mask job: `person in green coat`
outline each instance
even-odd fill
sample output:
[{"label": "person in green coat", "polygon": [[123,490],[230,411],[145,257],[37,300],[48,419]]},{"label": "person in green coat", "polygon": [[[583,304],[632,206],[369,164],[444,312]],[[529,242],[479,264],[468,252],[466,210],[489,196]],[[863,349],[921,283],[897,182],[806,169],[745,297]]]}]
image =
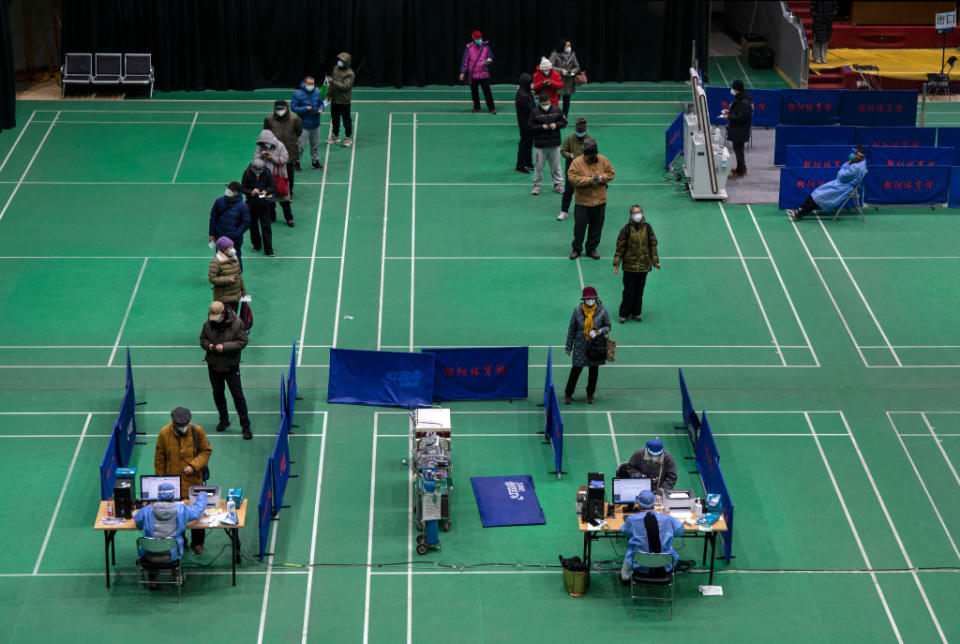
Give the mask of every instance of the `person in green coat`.
[{"label": "person in green coat", "polygon": [[619,311],[619,322],[624,323],[629,319],[641,321],[643,297],[647,276],[652,267],[661,270],[657,248],[657,239],[651,226],[645,219],[641,205],[635,204],[630,207],[630,220],[621,230],[617,238],[616,249],[613,259],[613,272],[615,276],[622,268],[623,274],[623,293]]},{"label": "person in green coat", "polygon": [[211,284],[214,301],[221,302],[237,312],[239,307],[239,301],[246,293],[245,287],[237,255],[232,240],[227,237],[220,237],[216,242],[217,251],[208,268],[208,279]]}]

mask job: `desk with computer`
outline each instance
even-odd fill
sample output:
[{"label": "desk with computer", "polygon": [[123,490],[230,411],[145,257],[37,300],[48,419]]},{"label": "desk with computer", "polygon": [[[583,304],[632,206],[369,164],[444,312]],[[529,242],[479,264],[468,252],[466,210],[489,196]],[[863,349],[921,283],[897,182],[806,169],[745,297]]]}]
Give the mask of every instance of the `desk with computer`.
[{"label": "desk with computer", "polygon": [[115,565],[115,538],[118,531],[134,531],[138,530],[133,518],[135,511],[147,505],[160,501],[159,488],[165,484],[174,486],[174,499],[192,506],[200,493],[207,493],[206,510],[204,516],[188,524],[186,529],[223,529],[231,542],[232,583],[236,586],[236,564],[239,558],[239,530],[244,527],[247,502],[242,496],[242,491],[238,489],[229,489],[226,500],[222,498],[220,486],[191,486],[184,498],[180,476],[140,475],[140,498],[135,495],[133,476],[125,476],[119,471],[113,499],[100,502],[94,529],[104,533],[106,586],[110,588],[110,565]]},{"label": "desk with computer", "polygon": [[608,539],[626,538],[621,529],[627,517],[641,511],[634,501],[642,491],[655,491],[654,511],[670,514],[682,522],[685,529],[684,538],[704,538],[703,562],[706,566],[707,549],[710,545],[710,571],[709,584],[713,585],[713,578],[717,535],[727,529],[723,516],[710,513],[704,515],[702,502],[691,489],[651,490],[651,478],[613,478],[611,482],[611,501],[607,503],[604,473],[588,473],[588,484],[579,488],[577,502],[579,530],[584,534],[583,560],[590,571],[593,541],[603,538]]}]

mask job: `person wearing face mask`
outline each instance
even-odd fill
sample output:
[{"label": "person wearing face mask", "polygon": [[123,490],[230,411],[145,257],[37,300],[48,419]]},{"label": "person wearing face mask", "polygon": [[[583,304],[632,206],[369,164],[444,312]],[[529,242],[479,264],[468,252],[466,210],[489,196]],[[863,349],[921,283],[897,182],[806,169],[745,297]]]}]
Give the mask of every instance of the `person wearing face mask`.
[{"label": "person wearing face mask", "polygon": [[493,54],[488,41],[484,40],[481,32],[476,30],[471,33],[472,41],[466,44],[461,62],[459,78],[461,82],[466,81],[470,86],[474,113],[480,112],[479,92],[478,88],[482,87],[487,108],[491,114],[497,114],[490,85],[490,75],[488,67],[493,61]]},{"label": "person wearing face mask", "polygon": [[[204,484],[202,473],[209,462],[212,450],[205,432],[202,427],[191,422],[192,413],[184,407],[178,407],[171,412],[171,422],[164,426],[158,434],[155,448],[154,465],[155,474],[163,476],[179,476],[181,495],[187,498],[190,486],[200,486]],[[193,529],[191,533],[192,550],[197,554],[202,554],[205,534],[204,529]],[[179,538],[181,549],[184,543]]]},{"label": "person wearing face mask", "polygon": [[[586,400],[589,405],[595,402],[594,396],[597,386],[599,367],[606,362],[606,344],[603,340],[609,334],[611,327],[609,315],[598,297],[594,287],[585,287],[582,292],[581,304],[574,309],[568,328],[565,349],[567,355],[572,355],[572,365],[565,388],[564,404],[571,404],[578,380],[583,368],[588,366],[588,383],[586,389]],[[599,345],[602,345],[602,355],[598,355]]]},{"label": "person wearing face mask", "polygon": [[623,272],[623,293],[619,311],[619,323],[625,323],[629,318],[639,322],[641,319],[643,296],[647,276],[652,267],[660,270],[659,258],[657,248],[657,239],[651,226],[645,219],[642,208],[638,203],[630,207],[630,219],[618,235],[613,263],[613,272],[615,276],[621,268]]},{"label": "person wearing face mask", "polygon": [[230,239],[236,251],[239,264],[242,270],[241,248],[243,241],[244,234],[250,226],[250,215],[248,206],[244,203],[241,196],[242,188],[239,182],[233,181],[226,188],[224,195],[215,200],[211,210],[208,229],[209,241],[214,243],[217,238],[226,237]]},{"label": "person wearing face mask", "polygon": [[575,219],[574,234],[570,259],[577,259],[583,249],[584,238],[586,234],[586,252],[589,257],[599,260],[600,256],[597,251],[601,239],[605,216],[605,208],[607,200],[607,184],[615,178],[614,169],[607,158],[599,154],[595,139],[584,143],[583,154],[572,162],[567,174],[569,181],[574,186],[575,196]]},{"label": "person wearing face mask", "polygon": [[272,174],[263,159],[255,158],[244,172],[241,182],[241,191],[245,196],[251,219],[250,234],[253,252],[258,252],[262,246],[266,255],[270,257],[274,256],[272,241],[271,218],[271,209],[274,205],[275,182]]},{"label": "person wearing face mask", "polygon": [[286,102],[282,100],[276,100],[274,106],[274,112],[264,119],[263,128],[272,132],[286,149],[288,157],[285,163],[289,185],[289,198],[292,203],[294,196],[295,170],[299,170],[300,149],[299,144],[299,138],[303,131],[303,127],[300,118],[295,113],[291,113]]},{"label": "person wearing face mask", "polygon": [[355,81],[355,74],[351,67],[352,57],[348,52],[342,52],[337,55],[335,66],[331,75],[327,76],[329,87],[329,98],[331,102],[331,114],[332,134],[327,140],[328,145],[339,143],[341,120],[344,126],[345,136],[342,146],[347,147],[352,145],[352,135],[353,129],[351,113],[352,88]]},{"label": "person wearing face mask", "polygon": [[217,251],[208,268],[208,280],[211,284],[214,300],[225,304],[237,312],[239,308],[239,301],[246,293],[245,287],[236,251],[231,240],[227,237],[220,237],[216,242]]},{"label": "person wearing face mask", "polygon": [[562,109],[565,115],[569,114],[570,103],[572,94],[576,91],[575,77],[581,70],[575,53],[572,48],[572,42],[567,38],[563,37],[551,54],[549,61],[562,78],[562,85],[559,94],[562,99]]},{"label": "person wearing face mask", "polygon": [[594,137],[587,133],[587,118],[579,117],[575,124],[575,132],[566,137],[561,147],[560,153],[565,161],[564,176],[566,180],[561,202],[561,211],[557,218],[558,221],[564,221],[568,216],[569,207],[575,191],[567,176],[572,161],[583,154],[583,149],[585,141],[595,141]]},{"label": "person wearing face mask", "polygon": [[248,335],[234,310],[220,302],[216,301],[210,304],[207,320],[203,326],[200,335],[200,346],[205,352],[205,360],[208,365],[208,376],[212,387],[214,400],[219,416],[219,421],[215,431],[222,432],[230,425],[229,415],[225,395],[225,385],[229,387],[241,425],[243,439],[248,440],[253,439],[246,401],[243,392],[239,368],[242,350],[247,345]]},{"label": "person wearing face mask", "polygon": [[[303,158],[305,146],[309,143],[312,162],[312,167],[322,171],[323,167],[319,160],[320,122],[324,108],[322,94],[316,87],[316,82],[313,76],[306,76],[301,84],[300,89],[294,92],[291,101],[291,110],[301,119],[302,131],[297,141],[298,147],[298,158]],[[301,170],[299,159],[295,164],[295,170]]]},{"label": "person wearing face mask", "polygon": [[839,208],[854,189],[861,184],[867,172],[864,147],[857,145],[851,151],[847,161],[841,166],[835,179],[816,188],[801,206],[796,209],[789,209],[785,212],[791,220],[796,221],[801,220],[804,216],[819,210],[830,212]]},{"label": "person wearing face mask", "polygon": [[554,193],[562,193],[562,187],[563,177],[561,173],[559,151],[561,143],[560,130],[567,125],[566,119],[559,107],[551,103],[548,94],[542,94],[539,98],[539,104],[537,108],[532,110],[528,122],[529,127],[533,132],[534,160],[534,171],[532,195],[539,195],[543,177],[544,165],[549,162]]},{"label": "person wearing face mask", "polygon": [[545,93],[549,95],[550,101],[554,106],[559,106],[559,92],[563,85],[563,79],[559,72],[554,69],[552,64],[548,58],[541,58],[539,65],[534,74],[534,91],[538,96]]},{"label": "person wearing face mask", "polygon": [[732,83],[731,93],[734,98],[730,106],[722,111],[721,118],[727,119],[727,126],[726,131],[728,140],[732,143],[737,163],[736,168],[728,175],[728,179],[735,179],[745,176],[747,172],[744,149],[745,144],[750,138],[753,108],[750,94],[745,89],[742,81],[738,79]]},{"label": "person wearing face mask", "polygon": [[520,138],[515,171],[525,174],[529,174],[530,170],[534,168],[532,158],[533,137],[535,132],[529,125],[530,114],[537,106],[536,100],[532,93],[532,78],[530,74],[524,73],[519,76],[517,92],[515,98],[515,106]]},{"label": "person wearing face mask", "polygon": [[289,227],[294,227],[291,199],[291,177],[294,172],[288,172],[288,151],[270,129],[263,129],[258,137],[256,150],[253,158],[263,160],[273,176],[275,184],[274,203],[270,203],[271,211],[271,220],[275,221],[275,203],[279,203],[284,214],[285,220]]},{"label": "person wearing face mask", "polygon": [[648,441],[644,447],[636,451],[627,462],[623,463],[618,467],[616,477],[621,478],[651,478],[651,490],[670,490],[675,487],[678,477],[677,468],[674,459],[670,453],[664,449],[662,441],[657,437]]}]

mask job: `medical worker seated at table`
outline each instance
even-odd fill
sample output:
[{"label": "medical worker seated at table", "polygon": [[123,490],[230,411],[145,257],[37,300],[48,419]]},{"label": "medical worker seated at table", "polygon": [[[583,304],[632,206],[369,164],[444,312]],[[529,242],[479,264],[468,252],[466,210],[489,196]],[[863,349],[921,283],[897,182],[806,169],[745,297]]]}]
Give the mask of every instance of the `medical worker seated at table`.
[{"label": "medical worker seated at table", "polygon": [[673,489],[678,478],[678,474],[674,459],[669,452],[664,449],[662,441],[657,437],[647,442],[645,448],[636,451],[627,462],[620,465],[617,470],[616,478],[651,478],[651,489],[655,490],[660,489],[668,490]]},{"label": "medical worker seated at table", "polygon": [[861,183],[867,172],[864,150],[863,146],[855,146],[849,155],[849,161],[844,163],[838,171],[837,178],[818,187],[812,193],[799,208],[785,210],[788,217],[794,221],[800,220],[806,215],[818,210],[829,212],[838,209],[853,189]]},{"label": "medical worker seated at table", "polygon": [[[201,492],[191,506],[180,502],[174,502],[176,487],[169,483],[163,483],[158,488],[159,501],[146,506],[136,512],[133,518],[137,528],[142,529],[146,538],[163,538],[174,537],[178,545],[166,553],[150,553],[140,552],[140,556],[154,563],[167,563],[177,561],[182,555],[184,547],[183,536],[187,524],[201,517],[206,509],[206,492]],[[151,581],[156,579],[157,571],[149,571],[148,576]],[[151,585],[150,589],[155,589],[156,585]]]},{"label": "medical worker seated at table", "polygon": [[657,569],[652,571],[645,567],[634,567],[632,560],[634,552],[669,553],[673,558],[673,564],[663,567],[663,573],[669,573],[679,560],[679,554],[671,547],[674,537],[682,536],[685,530],[683,523],[669,514],[653,512],[655,497],[653,492],[645,490],[637,494],[637,503],[641,509],[639,513],[627,516],[620,531],[629,536],[628,547],[621,570],[621,580],[625,585],[629,584],[633,572],[657,576],[662,572]]}]

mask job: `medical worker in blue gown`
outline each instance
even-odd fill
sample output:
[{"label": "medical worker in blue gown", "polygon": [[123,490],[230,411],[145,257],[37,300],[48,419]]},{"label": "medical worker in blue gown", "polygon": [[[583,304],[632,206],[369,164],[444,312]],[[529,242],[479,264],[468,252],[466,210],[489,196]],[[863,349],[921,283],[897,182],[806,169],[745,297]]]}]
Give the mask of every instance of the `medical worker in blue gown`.
[{"label": "medical worker in blue gown", "polygon": [[625,585],[629,582],[634,570],[642,574],[647,574],[651,572],[647,567],[634,567],[632,560],[634,552],[669,553],[673,558],[673,564],[664,567],[663,573],[670,572],[679,559],[679,554],[671,547],[674,537],[682,536],[685,530],[683,523],[669,514],[652,512],[655,500],[653,492],[644,489],[637,497],[637,502],[642,511],[627,517],[620,531],[629,535],[628,547],[621,571],[621,579]]},{"label": "medical worker in blue gown", "polygon": [[863,146],[855,146],[851,151],[848,162],[844,163],[839,170],[837,178],[815,189],[802,206],[796,209],[787,210],[786,213],[791,220],[796,221],[817,210],[829,212],[836,210],[853,190],[863,179],[867,172]]}]

